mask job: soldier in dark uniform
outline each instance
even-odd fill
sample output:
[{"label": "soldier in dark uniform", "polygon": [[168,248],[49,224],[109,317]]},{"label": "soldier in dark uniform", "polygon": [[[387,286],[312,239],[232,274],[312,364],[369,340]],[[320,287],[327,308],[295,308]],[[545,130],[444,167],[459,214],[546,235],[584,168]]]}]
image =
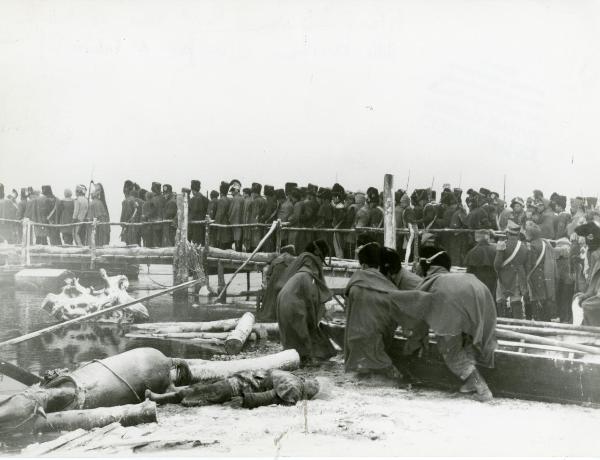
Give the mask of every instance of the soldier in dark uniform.
[{"label": "soldier in dark uniform", "polygon": [[[244,200],[244,203],[242,215],[242,220],[244,224],[250,224],[251,220],[251,211],[250,211],[252,200],[251,192],[251,188],[246,187],[242,189],[242,196]],[[247,252],[252,245],[252,228],[248,227],[244,227],[242,230],[242,243],[245,250]]]},{"label": "soldier in dark uniform", "polygon": [[[319,203],[319,209],[317,213],[317,219],[315,224],[315,228],[331,229],[333,225],[333,210],[331,190],[328,188],[319,188],[317,195],[317,199]],[[330,249],[333,245],[333,234],[329,232],[317,232],[316,234],[318,238],[325,241]]]},{"label": "soldier in dark uniform", "polygon": [[[188,217],[189,221],[201,221],[205,220],[208,213],[208,199],[200,192],[201,186],[201,182],[197,180],[192,180],[190,185],[191,193],[192,193],[188,204]],[[205,244],[205,224],[189,224],[188,229],[188,239],[193,243],[204,246]]]},{"label": "soldier in dark uniform", "polygon": [[164,219],[170,221],[169,223],[165,223],[163,227],[163,246],[174,246],[177,227],[177,199],[176,195],[172,190],[172,186],[169,184],[163,184],[163,194],[165,202],[164,215]]},{"label": "soldier in dark uniform", "polygon": [[[211,220],[215,220],[216,214],[217,205],[219,197],[219,192],[213,189],[210,193],[210,200],[208,204],[207,210],[207,214],[208,214]],[[213,242],[215,241],[214,239]]]},{"label": "soldier in dark uniform", "polygon": [[[229,209],[231,201],[227,195],[230,187],[229,183],[222,181],[220,185],[220,196],[216,204],[215,223],[225,225],[229,225]],[[221,249],[231,249],[233,240],[233,236],[230,228],[217,228],[216,234],[216,246]]]},{"label": "soldier in dark uniform", "polygon": [[[237,180],[230,181],[230,188],[231,196],[228,216],[229,224],[232,225],[243,224],[243,218],[244,200],[240,193],[241,191],[241,183]],[[241,227],[235,227],[231,229],[235,251],[242,252],[243,228]]]},{"label": "soldier in dark uniform", "polygon": [[[265,184],[263,190],[265,201],[265,206],[264,210],[262,223],[271,225],[273,221],[275,221],[277,217],[278,205],[274,187],[270,185]],[[273,234],[271,238],[266,241],[263,247],[264,252],[272,252],[275,250],[276,240],[276,234]]]},{"label": "soldier in dark uniform", "polygon": [[[122,202],[122,210],[120,220],[120,222],[127,223],[135,223],[140,221],[142,210],[139,208],[136,200],[133,196],[133,182],[129,180],[124,182],[123,193],[125,198]],[[138,244],[137,238],[138,228],[134,226],[122,225],[120,239],[128,245]]]},{"label": "soldier in dark uniform", "polygon": [[[268,216],[266,216],[267,202],[263,196],[261,196],[262,186],[260,183],[252,183],[251,190],[250,219],[250,223],[255,224],[260,224],[264,223]],[[253,227],[251,231],[250,245],[248,249],[249,252],[253,252],[261,241],[266,232],[264,228],[260,227]],[[265,249],[267,241],[260,250],[265,251]]]},{"label": "soldier in dark uniform", "polygon": [[[345,189],[340,184],[336,183],[332,188],[332,202],[333,211],[332,228],[343,228],[344,223],[347,211],[346,206],[344,202],[345,198]],[[332,248],[337,258],[344,258],[344,247],[345,233],[333,233],[332,242]]]},{"label": "soldier in dark uniform", "polygon": [[[153,222],[157,222],[163,220],[164,216],[164,207],[165,203],[162,195],[161,184],[157,182],[152,182],[151,186],[153,209],[154,207],[153,218]],[[156,223],[151,226],[153,232],[152,241],[154,247],[162,247],[163,237],[163,229],[162,224]]]},{"label": "soldier in dark uniform", "polygon": [[496,297],[497,283],[497,274],[494,265],[496,254],[496,245],[490,242],[491,231],[486,229],[480,229],[475,231],[475,238],[476,244],[466,255],[464,263],[467,269],[467,273],[473,273],[482,283],[486,285],[494,298]]}]

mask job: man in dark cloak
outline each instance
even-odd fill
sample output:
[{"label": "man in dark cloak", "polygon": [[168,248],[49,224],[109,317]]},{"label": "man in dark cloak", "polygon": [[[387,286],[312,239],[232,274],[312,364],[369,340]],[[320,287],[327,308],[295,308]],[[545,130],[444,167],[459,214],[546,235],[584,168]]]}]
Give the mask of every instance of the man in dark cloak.
[{"label": "man in dark cloak", "polygon": [[319,324],[325,313],[324,304],[333,297],[325,282],[322,265],[329,254],[329,249],[326,242],[322,240],[317,240],[310,243],[303,253],[287,268],[289,272],[284,275],[288,280],[281,290],[277,298],[277,314],[281,340],[284,349],[295,349],[299,354],[304,365],[313,365],[326,360],[335,355],[335,351],[326,333],[320,329]]},{"label": "man in dark cloak", "polygon": [[[250,213],[250,223],[257,224],[265,223],[267,219],[265,215],[267,211],[267,203],[264,197],[261,196],[262,186],[260,183],[253,183],[251,189],[251,199],[252,199],[249,211]],[[260,227],[251,228],[251,236],[248,251],[250,252],[254,251],[262,239],[264,234],[266,233],[264,228]],[[265,241],[265,246],[261,247],[261,251],[266,251],[268,247]]]},{"label": "man in dark cloak", "polygon": [[571,223],[572,217],[570,213],[566,212],[566,196],[556,194],[555,198],[553,202],[553,208],[556,214],[555,223],[555,239],[565,238],[569,238],[567,231],[568,226]]},{"label": "man in dark cloak", "polygon": [[230,377],[209,383],[202,382],[182,387],[175,387],[174,391],[163,394],[158,394],[146,389],[146,398],[159,404],[180,403],[184,406],[189,407],[205,406],[215,404],[225,404],[232,407],[250,409],[262,406],[274,404],[293,406],[299,401],[313,399],[320,395],[327,396],[326,391],[332,386],[328,380],[320,377],[314,378],[301,377],[287,371],[277,369],[265,370],[244,371],[236,373]]},{"label": "man in dark cloak", "polygon": [[[51,186],[47,185],[42,185],[42,195],[38,200],[39,217],[40,223],[55,224],[57,223],[57,200],[52,191]],[[60,238],[58,229],[54,227],[36,226],[37,244],[47,244],[47,240],[52,245],[60,245]]]},{"label": "man in dark cloak", "polygon": [[164,219],[170,221],[170,222],[163,224],[163,245],[170,247],[175,245],[175,237],[177,229],[177,195],[173,191],[171,184],[164,184],[163,187],[164,209]]},{"label": "man in dark cloak", "polygon": [[286,270],[296,258],[295,253],[295,249],[293,245],[289,245],[281,248],[281,254],[277,255],[265,268],[263,272],[264,281],[262,286],[263,292],[262,301],[256,315],[257,320],[261,322],[273,322],[277,321],[277,311],[276,306],[279,293],[289,278],[283,275],[294,275]]},{"label": "man in dark cloak", "polygon": [[[120,222],[127,223],[135,223],[140,221],[142,211],[139,207],[137,202],[133,195],[133,183],[128,180],[124,183],[123,191],[125,199],[122,202],[122,210],[120,220]],[[122,225],[121,235],[120,236],[122,241],[129,245],[138,244],[137,233],[138,235],[138,227],[127,225]]]},{"label": "man in dark cloak", "polygon": [[[346,288],[346,322],[344,342],[345,372],[356,372],[360,378],[377,374],[388,378],[397,379],[402,375],[393,364],[388,352],[393,339],[396,328],[401,325],[408,330],[419,329],[417,345],[410,338],[405,349],[406,354],[410,354],[422,346],[423,337],[427,336],[428,328],[426,324],[403,313],[398,307],[399,303],[415,303],[423,304],[429,296],[418,291],[410,291],[400,292],[394,283],[378,270],[382,265],[382,249],[377,242],[370,242],[358,247],[358,260],[362,268],[354,272]],[[389,274],[393,261],[386,260],[384,271]],[[399,265],[399,256],[396,252],[397,259],[395,262]]]},{"label": "man in dark cloak", "polygon": [[[368,227],[377,228],[382,228],[383,224],[383,210],[379,203],[379,194],[378,190],[374,187],[369,187],[367,190],[367,201],[369,209],[369,220]],[[381,246],[383,243],[383,233],[376,233],[374,232],[370,234]]]},{"label": "man in dark cloak", "polygon": [[[191,195],[188,205],[188,217],[190,222],[195,221],[204,221],[208,212],[208,199],[200,192],[201,184],[200,180],[192,180],[190,185]],[[188,226],[188,240],[196,244],[204,246],[205,242],[205,224],[190,224]]]},{"label": "man in dark cloak", "polygon": [[[250,224],[251,220],[251,202],[252,204],[251,188],[246,187],[242,189],[242,196],[244,200],[244,204],[242,214],[242,220],[245,225]],[[252,227],[244,227],[242,230],[242,243],[244,249],[247,253],[252,245]]]},{"label": "man in dark cloak", "polygon": [[[142,206],[142,222],[149,223],[153,222],[157,220],[157,214],[155,202],[153,192],[146,192],[146,199]],[[155,239],[154,224],[150,224],[148,225],[144,225],[141,230],[143,242],[143,247],[156,247]]]},{"label": "man in dark cloak", "polygon": [[[299,188],[294,188],[289,191],[289,198],[293,205],[293,210],[291,215],[289,218],[289,226],[293,228],[299,228],[303,227],[303,213],[304,203],[301,199],[301,194]],[[305,239],[305,232],[294,230],[288,232],[288,243],[298,248],[304,248],[308,243]]]},{"label": "man in dark cloak", "polygon": [[[98,223],[109,222],[109,213],[106,204],[104,189],[102,183],[94,184],[94,190],[91,196],[91,200],[88,209],[88,213],[87,220],[92,221],[96,218]],[[96,231],[95,242],[97,247],[108,245],[110,241],[110,225],[97,225]],[[88,237],[89,241],[91,238],[91,231]]]},{"label": "man in dark cloak", "polygon": [[[332,228],[338,229],[343,228],[346,215],[347,212],[345,202],[345,197],[346,193],[344,187],[337,183],[332,188],[332,205],[333,209]],[[332,236],[333,247],[336,258],[344,258],[344,242],[345,234],[336,232]]]},{"label": "man in dark cloak", "polygon": [[[222,181],[219,188],[220,196],[216,204],[215,223],[225,225],[229,225],[229,210],[231,202],[230,198],[228,198],[229,183]],[[231,228],[217,228],[216,233],[216,246],[221,249],[231,249],[233,238]]]},{"label": "man in dark cloak", "polygon": [[[211,220],[215,220],[217,207],[219,198],[219,192],[213,189],[210,193],[210,200],[208,204],[207,210],[207,214],[208,214]],[[213,237],[213,243],[215,242],[214,235]]]},{"label": "man in dark cloak", "polygon": [[600,227],[592,221],[574,228],[576,234],[585,238],[587,246],[587,255],[589,266],[589,273],[587,281],[587,288],[585,292],[576,294],[581,306],[583,310],[583,325],[594,326],[600,326]]},{"label": "man in dark cloak", "polygon": [[[317,199],[319,203],[319,208],[317,212],[317,219],[315,224],[315,228],[331,229],[333,225],[333,210],[331,190],[328,188],[320,188],[317,195]],[[333,242],[333,235],[329,232],[317,232],[316,235],[321,239],[327,242],[328,245],[331,249]]]},{"label": "man in dark cloak", "polygon": [[487,286],[491,294],[495,299],[497,286],[497,274],[494,265],[496,254],[496,245],[490,242],[491,231],[486,229],[479,229],[475,231],[475,238],[476,244],[466,255],[464,263],[468,273],[472,273],[483,283]]},{"label": "man in dark cloak", "polygon": [[527,266],[528,272],[527,276],[528,286],[528,290],[526,304],[526,312],[528,319],[532,319],[540,321],[549,321],[556,317],[556,298],[555,294],[556,286],[556,260],[554,254],[554,250],[549,241],[542,238],[541,228],[536,223],[530,223],[526,228],[526,236],[529,242],[528,262]]},{"label": "man in dark cloak", "polygon": [[435,334],[439,349],[448,368],[465,383],[459,390],[464,393],[475,393],[475,398],[481,401],[489,401],[493,397],[485,381],[476,368],[476,364],[486,367],[494,367],[494,352],[497,346],[495,333],[496,315],[494,300],[487,287],[472,274],[450,273],[451,261],[446,252],[437,247],[426,247],[421,251],[420,268],[425,277],[418,290],[433,294],[431,300],[425,304],[417,302],[411,303],[402,303],[398,305],[402,312],[412,317],[426,322]]},{"label": "man in dark cloak", "polygon": [[152,182],[151,187],[153,207],[154,207],[154,213],[153,222],[157,222],[151,226],[153,232],[152,239],[154,247],[163,247],[163,228],[162,224],[158,222],[164,220],[164,213],[165,201],[162,193],[161,184],[157,182]]}]

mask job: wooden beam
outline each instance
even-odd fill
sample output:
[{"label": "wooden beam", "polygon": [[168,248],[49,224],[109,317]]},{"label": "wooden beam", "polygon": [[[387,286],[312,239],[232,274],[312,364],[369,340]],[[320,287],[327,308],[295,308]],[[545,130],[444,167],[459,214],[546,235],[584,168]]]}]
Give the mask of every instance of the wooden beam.
[{"label": "wooden beam", "polygon": [[384,219],[384,246],[389,248],[396,249],[396,233],[395,210],[393,183],[393,175],[387,173],[384,177],[384,199],[383,203]]}]

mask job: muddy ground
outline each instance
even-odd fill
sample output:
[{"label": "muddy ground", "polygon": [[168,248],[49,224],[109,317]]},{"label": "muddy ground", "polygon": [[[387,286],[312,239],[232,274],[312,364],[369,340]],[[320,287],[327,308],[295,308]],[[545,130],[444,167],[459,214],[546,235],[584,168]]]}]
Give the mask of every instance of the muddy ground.
[{"label": "muddy ground", "polygon": [[[497,399],[490,403],[480,403],[462,395],[422,389],[399,388],[380,381],[359,381],[344,374],[341,355],[319,369],[309,371],[331,378],[335,385],[331,399],[307,401],[294,407],[270,406],[249,410],[218,406],[187,408],[174,405],[158,406],[158,423],[117,430],[95,437],[75,450],[56,450],[54,455],[124,456],[134,452],[145,455],[242,456],[569,456],[599,456],[598,431],[600,424],[600,409],[505,399]],[[271,351],[278,351],[279,345],[273,346]]]}]

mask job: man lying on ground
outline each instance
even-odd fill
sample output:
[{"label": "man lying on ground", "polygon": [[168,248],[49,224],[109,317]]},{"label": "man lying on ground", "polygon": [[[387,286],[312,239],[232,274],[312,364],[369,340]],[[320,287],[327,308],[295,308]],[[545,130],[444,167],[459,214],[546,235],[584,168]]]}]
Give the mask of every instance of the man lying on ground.
[{"label": "man lying on ground", "polygon": [[200,383],[183,387],[176,387],[175,391],[163,394],[156,394],[147,389],[145,397],[160,404],[179,403],[187,407],[202,406],[224,403],[233,407],[254,408],[271,404],[294,405],[299,401],[313,399],[319,397],[327,397],[331,387],[331,383],[328,379],[319,377],[313,378],[304,378],[282,370],[256,370],[236,373],[232,377],[218,380],[212,383]]}]

